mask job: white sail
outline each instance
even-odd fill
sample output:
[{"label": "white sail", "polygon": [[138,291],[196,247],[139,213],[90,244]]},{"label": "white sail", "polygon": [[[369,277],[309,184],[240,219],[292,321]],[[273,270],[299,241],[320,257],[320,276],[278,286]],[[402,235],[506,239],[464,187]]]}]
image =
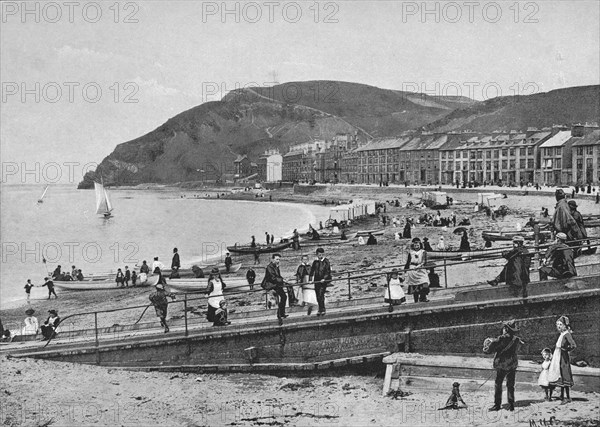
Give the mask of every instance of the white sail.
[{"label": "white sail", "polygon": [[112,208],[109,208],[109,204],[106,191],[103,186],[104,185],[94,182],[96,197],[96,205],[97,209],[96,214],[104,214],[109,213]]},{"label": "white sail", "polygon": [[104,193],[107,207],[108,211],[109,212],[111,212],[113,210],[112,203],[111,204],[109,197],[108,192],[105,187],[104,189]]}]

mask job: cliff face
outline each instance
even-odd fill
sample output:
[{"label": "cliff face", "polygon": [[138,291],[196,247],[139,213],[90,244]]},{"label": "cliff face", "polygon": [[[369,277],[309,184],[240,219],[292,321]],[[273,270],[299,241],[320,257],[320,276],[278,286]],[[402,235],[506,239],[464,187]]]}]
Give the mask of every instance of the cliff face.
[{"label": "cliff face", "polygon": [[102,175],[105,183],[112,185],[134,185],[147,182],[166,183],[220,179],[223,173],[231,173],[236,155],[245,154],[254,160],[267,148],[278,147],[283,154],[289,145],[317,139],[330,139],[338,133],[356,133],[363,138],[393,134],[420,126],[445,116],[456,108],[471,105],[473,101],[462,99],[446,99],[442,100],[352,83],[319,81],[311,82],[289,83],[268,88],[249,88],[231,92],[219,102],[208,102],[177,115],[152,132],[138,138],[118,145],[113,152],[102,161],[97,170],[86,175],[78,188],[91,188],[96,177]]}]

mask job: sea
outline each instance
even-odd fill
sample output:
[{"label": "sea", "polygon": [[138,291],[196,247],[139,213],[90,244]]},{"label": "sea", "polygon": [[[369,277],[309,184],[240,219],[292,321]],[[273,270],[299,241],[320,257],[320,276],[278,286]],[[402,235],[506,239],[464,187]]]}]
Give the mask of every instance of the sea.
[{"label": "sea", "polygon": [[25,299],[24,285],[29,278],[35,286],[43,284],[43,278],[60,264],[63,271],[70,271],[73,264],[82,270],[84,276],[112,272],[127,265],[131,269],[137,269],[144,259],[151,265],[155,256],[169,268],[173,249],[177,246],[183,268],[196,264],[205,265],[219,261],[224,257],[226,246],[249,243],[253,234],[258,243],[265,243],[265,232],[275,235],[275,241],[284,236],[290,236],[295,227],[300,231],[329,218],[329,207],[288,203],[243,201],[198,198],[196,192],[171,189],[108,189],[114,210],[113,217],[106,219],[96,213],[94,190],[78,190],[71,185],[50,185],[42,203],[37,203],[45,187],[38,185],[0,185],[1,211],[0,234],[1,238],[0,309],[11,307]]}]

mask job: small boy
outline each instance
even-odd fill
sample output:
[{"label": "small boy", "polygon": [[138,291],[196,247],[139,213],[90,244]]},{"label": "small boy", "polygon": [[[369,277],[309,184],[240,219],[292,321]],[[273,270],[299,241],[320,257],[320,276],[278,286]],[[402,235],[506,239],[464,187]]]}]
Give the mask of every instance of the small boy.
[{"label": "small boy", "polygon": [[129,282],[131,279],[131,273],[128,267],[129,266],[125,266],[124,279],[124,283],[127,288],[129,286]]},{"label": "small boy", "polygon": [[115,280],[116,281],[117,287],[123,287],[124,285],[124,276],[121,269],[119,267],[117,273]]},{"label": "small boy", "polygon": [[27,296],[27,303],[30,304],[30,297],[31,289],[35,286],[31,283],[31,279],[27,279],[27,282],[24,288],[26,292]]}]

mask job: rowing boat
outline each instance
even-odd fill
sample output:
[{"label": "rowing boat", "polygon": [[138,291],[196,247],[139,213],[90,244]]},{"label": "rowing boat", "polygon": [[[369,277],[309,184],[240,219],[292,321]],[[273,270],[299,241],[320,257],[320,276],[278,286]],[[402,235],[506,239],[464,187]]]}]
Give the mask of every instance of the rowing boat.
[{"label": "rowing boat", "polygon": [[[104,290],[112,290],[123,289],[123,287],[117,286],[117,284],[114,280],[108,281],[78,281],[58,282],[54,282],[54,286],[62,290],[79,291]],[[137,281],[136,284],[130,287],[147,287],[156,285],[159,279],[159,275],[152,275],[147,278],[145,282],[141,282]]]},{"label": "rowing boat", "polygon": [[498,257],[502,254],[496,249],[488,250],[457,251],[427,251],[427,255],[428,259],[462,259],[489,258]]},{"label": "rowing boat", "polygon": [[[221,263],[217,264],[205,266],[199,266],[203,271],[205,275],[210,272],[213,268],[218,268],[220,274],[231,274],[236,273],[242,268],[242,263],[237,263],[230,266],[229,272],[227,272],[225,264]],[[186,269],[183,273],[187,273],[187,270],[192,274],[194,273],[190,269]],[[182,275],[180,269],[180,276]]]},{"label": "rowing boat", "polygon": [[229,252],[250,254],[257,253],[270,253],[280,251],[289,247],[292,245],[292,241],[288,242],[284,242],[276,244],[265,245],[261,245],[257,244],[254,248],[250,245],[240,245],[228,246],[227,249]]},{"label": "rowing boat", "polygon": [[370,232],[373,236],[378,236],[383,235],[385,230],[383,229],[379,229],[377,230],[367,230],[359,231],[357,232],[355,237],[365,237],[369,235]]},{"label": "rowing boat", "polygon": [[[513,237],[518,236],[522,236],[526,240],[535,240],[535,233],[532,231],[525,231],[527,230],[519,231],[482,231],[482,237],[484,240],[495,241],[510,241]],[[540,237],[547,239],[551,239],[551,232],[547,230],[542,230],[544,231],[540,231]]]}]

